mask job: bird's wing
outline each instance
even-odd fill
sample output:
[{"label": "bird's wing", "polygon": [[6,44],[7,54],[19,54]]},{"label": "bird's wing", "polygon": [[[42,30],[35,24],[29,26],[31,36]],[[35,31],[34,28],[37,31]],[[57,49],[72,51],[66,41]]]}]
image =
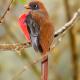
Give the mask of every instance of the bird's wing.
[{"label": "bird's wing", "polygon": [[39,24],[35,21],[35,18],[34,20],[31,14],[29,14],[26,19],[25,21],[27,25],[29,33],[30,33],[30,37],[32,42],[32,46],[34,47],[35,51],[36,51],[39,52],[37,51],[42,52],[42,49],[40,45],[39,40],[40,28]]}]

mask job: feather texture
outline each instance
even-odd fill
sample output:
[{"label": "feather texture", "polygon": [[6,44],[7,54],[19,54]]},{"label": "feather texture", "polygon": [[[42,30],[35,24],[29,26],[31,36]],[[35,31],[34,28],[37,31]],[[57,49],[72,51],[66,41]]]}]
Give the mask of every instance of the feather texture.
[{"label": "feather texture", "polygon": [[25,22],[27,24],[28,32],[29,32],[32,44],[32,45],[34,48],[36,52],[42,52],[43,51],[41,46],[39,42],[40,29],[39,25],[38,25],[34,19],[33,19],[31,14],[30,14],[26,17]]}]

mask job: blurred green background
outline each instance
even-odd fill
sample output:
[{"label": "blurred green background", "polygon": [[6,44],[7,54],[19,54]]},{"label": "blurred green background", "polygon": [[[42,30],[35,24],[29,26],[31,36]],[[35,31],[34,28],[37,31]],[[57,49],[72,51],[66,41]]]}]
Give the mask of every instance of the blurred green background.
[{"label": "blurred green background", "polygon": [[[49,55],[49,80],[80,80],[80,17],[79,20],[78,20],[74,23],[73,28],[70,29],[63,37],[61,42],[57,45],[52,54],[53,55]],[[3,20],[3,23],[0,24],[0,42],[1,44],[5,43],[14,43],[18,42],[20,43],[27,42],[18,24],[18,19],[21,14],[26,12],[26,10],[24,8],[24,4],[26,4],[31,0],[22,0],[24,1],[18,0],[14,0],[14,2],[12,3],[10,11],[8,12]],[[22,55],[20,57],[16,52],[12,51],[0,51],[0,80],[12,80],[12,79],[16,73],[20,71],[24,68],[25,64],[31,64],[35,58],[34,53],[34,52],[33,48],[27,48],[29,49],[25,49],[22,51],[21,52]],[[54,26],[55,26],[55,31],[57,30],[67,22],[70,20],[73,15],[77,10],[79,7],[80,9],[80,0],[42,0],[49,14]],[[15,80],[40,80],[40,62],[36,64],[32,66],[33,67],[29,69],[24,71],[24,72],[15,78]],[[9,4],[9,1],[11,0],[0,0],[0,16],[2,16],[6,9]]]}]

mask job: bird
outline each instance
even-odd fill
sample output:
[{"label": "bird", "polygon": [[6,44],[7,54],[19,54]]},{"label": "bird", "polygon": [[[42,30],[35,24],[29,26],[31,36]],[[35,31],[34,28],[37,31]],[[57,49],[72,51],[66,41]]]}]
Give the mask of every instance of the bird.
[{"label": "bird", "polygon": [[51,43],[53,42],[54,34],[54,28],[52,23],[50,19],[47,11],[43,3],[39,0],[32,0],[31,3],[30,1],[28,5],[25,5],[25,7],[29,12],[29,13],[26,18],[25,21],[25,22],[27,25],[28,31],[30,35],[31,41],[33,47],[36,52],[45,53],[47,53],[50,49]]},{"label": "bird", "polygon": [[[42,56],[46,54],[50,51],[50,47],[54,39],[54,27],[50,19],[48,12],[45,7],[41,0],[31,0],[27,5],[25,5],[26,10],[27,8],[27,14],[22,15],[19,21],[22,27],[21,27],[27,39],[32,45],[36,53],[41,53]],[[48,71],[48,56],[45,56],[42,60],[42,79],[40,80],[45,80],[49,79],[45,77],[49,74],[47,73]]]}]

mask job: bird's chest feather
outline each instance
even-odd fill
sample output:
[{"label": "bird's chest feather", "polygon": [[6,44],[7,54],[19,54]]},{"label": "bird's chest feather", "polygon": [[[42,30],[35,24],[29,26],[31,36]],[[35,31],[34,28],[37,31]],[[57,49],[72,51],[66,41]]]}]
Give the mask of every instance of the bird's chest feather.
[{"label": "bird's chest feather", "polygon": [[53,34],[54,30],[52,24],[47,17],[47,19],[46,19],[41,16],[36,15],[32,15],[31,14],[32,18],[27,18],[28,27],[29,29],[30,35],[32,42],[32,44],[35,50],[38,51],[43,52],[41,51],[45,52],[49,51],[50,46],[53,40],[53,36],[55,36]]}]

